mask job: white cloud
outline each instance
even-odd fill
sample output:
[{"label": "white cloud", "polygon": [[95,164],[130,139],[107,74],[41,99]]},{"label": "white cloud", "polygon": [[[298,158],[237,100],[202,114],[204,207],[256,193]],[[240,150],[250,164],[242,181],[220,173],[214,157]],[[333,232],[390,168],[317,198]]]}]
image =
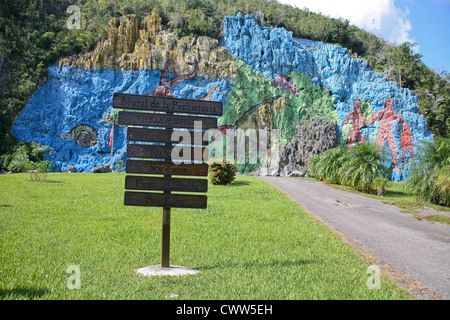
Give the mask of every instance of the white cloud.
[{"label": "white cloud", "polygon": [[353,0],[280,0],[279,2],[297,7],[301,9],[307,8],[311,11],[335,18],[341,18],[348,19],[350,23],[377,35],[391,43],[400,44],[406,41],[415,42],[408,33],[413,29],[409,20],[408,21],[409,10],[404,11],[394,5],[394,0],[373,0],[369,1]]}]

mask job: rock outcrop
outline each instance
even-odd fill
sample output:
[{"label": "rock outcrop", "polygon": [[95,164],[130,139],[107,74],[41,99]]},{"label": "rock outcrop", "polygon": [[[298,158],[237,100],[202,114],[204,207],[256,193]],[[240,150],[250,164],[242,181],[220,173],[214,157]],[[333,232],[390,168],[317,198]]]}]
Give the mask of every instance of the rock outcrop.
[{"label": "rock outcrop", "polygon": [[218,40],[206,37],[186,37],[180,38],[172,32],[161,30],[161,18],[156,14],[148,15],[141,20],[134,14],[117,18],[113,18],[109,21],[106,39],[98,44],[92,52],[72,57],[61,59],[60,64],[66,66],[74,66],[86,69],[108,68],[116,70],[140,70],[144,69],[163,70],[166,61],[170,59],[174,62],[169,71],[175,74],[184,74],[192,72],[190,66],[185,63],[195,58],[199,63],[200,76],[208,78],[221,78],[232,79],[237,75],[236,59],[223,47],[219,46]]},{"label": "rock outcrop", "polygon": [[313,120],[301,121],[297,128],[298,132],[290,142],[281,144],[278,152],[274,152],[265,160],[261,169],[256,172],[256,174],[278,176],[304,176],[306,173],[306,168],[308,161],[311,157],[330,149],[335,148],[339,145],[339,140],[337,134],[337,127],[335,123],[321,119],[311,119]]}]

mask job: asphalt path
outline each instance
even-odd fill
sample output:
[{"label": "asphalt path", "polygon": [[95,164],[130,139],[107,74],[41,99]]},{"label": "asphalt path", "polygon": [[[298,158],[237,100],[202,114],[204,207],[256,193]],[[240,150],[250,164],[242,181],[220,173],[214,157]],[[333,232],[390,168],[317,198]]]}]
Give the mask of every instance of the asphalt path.
[{"label": "asphalt path", "polygon": [[414,218],[410,213],[401,213],[397,207],[384,204],[378,200],[353,193],[339,190],[319,182],[292,178],[274,177],[260,177],[286,194],[292,199],[300,204],[306,211],[315,216],[357,249],[384,266],[382,272],[386,271],[395,280],[399,282],[420,299],[450,299],[450,227]]}]

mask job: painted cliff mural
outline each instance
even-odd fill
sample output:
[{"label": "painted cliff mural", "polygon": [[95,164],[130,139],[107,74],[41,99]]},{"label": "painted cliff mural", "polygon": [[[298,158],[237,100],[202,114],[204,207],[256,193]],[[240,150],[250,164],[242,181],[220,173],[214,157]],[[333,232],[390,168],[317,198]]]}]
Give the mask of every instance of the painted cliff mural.
[{"label": "painted cliff mural", "polygon": [[[399,87],[368,67],[366,61],[353,58],[344,47],[292,37],[292,33],[282,28],[269,28],[259,26],[255,17],[239,15],[224,18],[223,41],[219,41],[206,37],[180,37],[161,28],[161,19],[156,14],[140,19],[133,14],[109,21],[108,37],[92,51],[78,56],[66,58],[48,69],[48,80],[34,95],[15,121],[12,133],[19,139],[51,146],[57,152],[50,160],[54,161],[54,170],[63,170],[75,166],[79,172],[90,172],[93,167],[126,159],[126,127],[113,126],[112,96],[114,92],[220,101],[224,106],[223,116],[218,121],[220,128],[212,138],[211,146],[218,148],[226,142],[228,129],[278,129],[282,152],[278,159],[273,152],[258,165],[242,166],[242,171],[258,171],[263,174],[285,175],[301,170],[301,160],[316,152],[337,146],[340,139],[350,146],[364,140],[374,141],[384,145],[391,156],[392,180],[404,180],[408,172],[407,165],[413,157],[417,141],[433,139],[425,119],[420,115],[416,96],[410,90]],[[114,135],[113,158],[109,144],[111,129]]]}]

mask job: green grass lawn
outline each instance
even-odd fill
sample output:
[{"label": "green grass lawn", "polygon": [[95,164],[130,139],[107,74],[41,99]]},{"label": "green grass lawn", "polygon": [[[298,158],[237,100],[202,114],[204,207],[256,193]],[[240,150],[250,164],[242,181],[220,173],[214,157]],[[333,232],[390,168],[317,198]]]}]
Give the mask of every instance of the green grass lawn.
[{"label": "green grass lawn", "polygon": [[[46,183],[31,182],[28,174],[0,175],[0,239],[1,243],[0,298],[6,299],[253,299],[413,299],[411,295],[382,276],[381,289],[368,289],[366,283],[368,279],[368,262],[350,246],[283,194],[267,183],[255,177],[238,176],[236,182],[229,186],[209,185],[207,210],[172,208],[171,251],[171,264],[193,268],[201,272],[197,275],[178,277],[142,277],[135,272],[137,268],[160,263],[161,221],[161,208],[125,207],[123,201],[125,174],[77,174],[51,173]],[[68,290],[67,281],[71,275],[65,272],[70,265],[79,266],[81,274],[81,289]]]}]

